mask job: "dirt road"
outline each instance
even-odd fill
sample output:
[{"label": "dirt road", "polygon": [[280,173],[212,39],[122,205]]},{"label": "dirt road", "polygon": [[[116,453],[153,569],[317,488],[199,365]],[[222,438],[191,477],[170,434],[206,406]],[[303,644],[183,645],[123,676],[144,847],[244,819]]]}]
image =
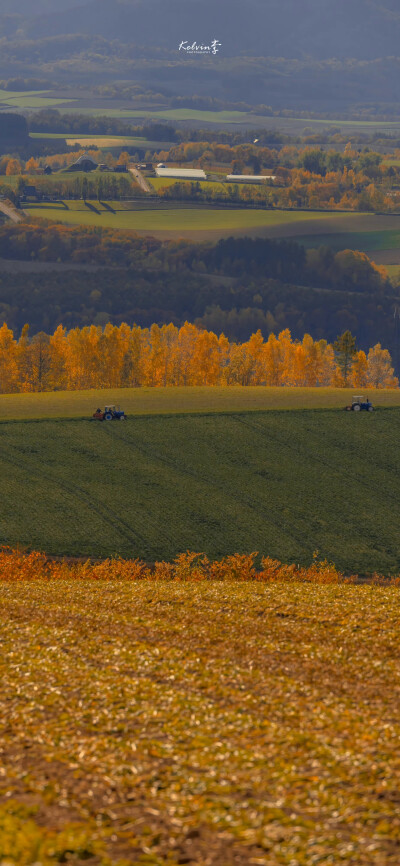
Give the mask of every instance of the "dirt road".
[{"label": "dirt road", "polygon": [[128,167],[129,171],[135,179],[143,191],[147,193],[152,193],[153,190],[142,173],[134,166],[132,165]]},{"label": "dirt road", "polygon": [[4,213],[5,215],[15,223],[23,221],[27,214],[24,210],[18,210],[12,203],[7,200],[0,200],[0,212]]}]

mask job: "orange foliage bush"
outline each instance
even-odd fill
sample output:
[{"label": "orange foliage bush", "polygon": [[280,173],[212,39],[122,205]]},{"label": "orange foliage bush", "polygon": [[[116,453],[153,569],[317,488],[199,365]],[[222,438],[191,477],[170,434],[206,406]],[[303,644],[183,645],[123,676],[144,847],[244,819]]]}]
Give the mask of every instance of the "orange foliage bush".
[{"label": "orange foliage bush", "polygon": [[[219,560],[210,560],[206,554],[188,551],[177,556],[173,562],[162,561],[150,564],[138,559],[128,560],[118,558],[95,562],[89,559],[76,561],[68,558],[53,559],[40,552],[26,552],[4,547],[0,548],[0,581],[52,580],[75,579],[79,580],[168,581],[237,581],[246,582],[257,581],[273,583],[300,582],[316,584],[353,584],[358,580],[357,575],[346,576],[326,560],[320,561],[315,557],[311,566],[303,567],[293,564],[285,564],[267,556],[261,560],[261,569],[256,564],[257,553],[228,555]],[[388,578],[374,573],[371,581],[376,584],[388,583]],[[389,582],[393,584],[400,584],[400,577],[390,577]]]}]

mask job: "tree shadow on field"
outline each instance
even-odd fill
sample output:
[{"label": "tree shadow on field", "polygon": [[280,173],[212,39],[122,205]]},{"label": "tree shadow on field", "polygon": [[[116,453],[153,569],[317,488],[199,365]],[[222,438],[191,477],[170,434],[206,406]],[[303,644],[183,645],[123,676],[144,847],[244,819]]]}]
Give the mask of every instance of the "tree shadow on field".
[{"label": "tree shadow on field", "polygon": [[84,203],[87,208],[99,215],[101,215],[101,211],[96,208],[93,204],[85,200]]},{"label": "tree shadow on field", "polygon": [[102,201],[100,201],[99,204],[106,210],[114,214],[116,213],[116,211],[109,203]]}]

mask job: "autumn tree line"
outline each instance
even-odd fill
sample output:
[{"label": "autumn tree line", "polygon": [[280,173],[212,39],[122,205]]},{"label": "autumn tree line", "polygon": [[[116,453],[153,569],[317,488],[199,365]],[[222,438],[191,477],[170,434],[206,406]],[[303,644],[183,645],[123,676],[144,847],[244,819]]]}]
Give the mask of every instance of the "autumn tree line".
[{"label": "autumn tree line", "polygon": [[175,144],[167,151],[163,150],[154,155],[154,159],[173,164],[185,163],[201,167],[207,172],[221,171],[226,165],[227,173],[240,174],[272,174],[275,179],[260,186],[227,185],[203,188],[193,185],[189,192],[188,185],[178,183],[158,190],[158,194],[167,198],[182,198],[193,197],[200,200],[219,201],[228,200],[280,208],[291,207],[297,208],[396,212],[400,205],[399,181],[400,177],[399,152],[383,155],[366,147],[362,151],[348,142],[343,151],[312,146],[285,145],[278,149],[246,143],[233,146],[216,142],[203,141]]},{"label": "autumn tree line", "polygon": [[[179,182],[159,187],[156,192],[161,198],[190,199],[209,202],[228,202],[257,205],[262,207],[397,212],[400,206],[400,175],[399,152],[384,154],[372,151],[366,146],[362,151],[348,141],[343,151],[332,148],[328,150],[310,145],[286,145],[276,148],[248,143],[233,145],[216,141],[191,141],[174,144],[167,150],[160,150],[157,154],[147,149],[145,159],[155,162],[160,161],[174,166],[183,164],[203,168],[215,181],[219,175],[222,181],[225,174],[257,174],[272,175],[273,179],[258,186],[252,185],[212,183],[206,186]],[[12,189],[11,178],[33,176],[41,188],[47,189],[49,183],[42,176],[46,164],[56,171],[64,170],[82,154],[83,150],[53,154],[49,156],[32,156],[27,160],[5,153],[0,159],[0,175],[4,175],[3,187]],[[129,154],[125,149],[117,157],[110,152],[88,148],[92,156],[98,163],[105,163],[111,168],[140,158],[139,152]],[[99,191],[93,183],[86,193],[88,198],[99,198]],[[59,196],[72,195],[70,188],[59,186]]]},{"label": "autumn tree line", "polygon": [[172,324],[147,328],[112,325],[67,329],[60,325],[51,336],[41,331],[30,338],[28,324],[24,327],[18,341],[5,323],[0,329],[0,393],[86,389],[106,387],[144,387],[215,385],[313,386],[397,388],[399,383],[394,373],[389,352],[377,344],[366,353],[356,348],[355,339],[349,331],[343,333],[333,345],[324,340],[315,341],[308,333],[301,340],[293,340],[288,328],[277,335],[271,333],[266,341],[259,330],[245,343],[232,343],[222,334],[218,335],[187,322],[179,328]]},{"label": "autumn tree line", "polygon": [[[144,194],[130,173],[116,174],[112,170],[120,166],[126,166],[132,161],[127,151],[121,151],[118,158],[101,150],[90,148],[90,154],[94,160],[107,166],[110,171],[90,173],[69,176],[68,172],[72,165],[85,151],[81,149],[72,153],[60,154],[38,158],[32,157],[27,161],[7,155],[0,158],[0,194],[17,203],[26,185],[34,185],[37,190],[44,195],[60,199],[116,200]],[[46,165],[57,173],[50,177],[43,172]]]},{"label": "autumn tree line", "polygon": [[400,201],[399,183],[400,179],[400,166],[392,155],[383,156],[368,150],[360,153],[349,142],[343,153],[335,150],[326,151],[321,148],[285,146],[277,153],[268,148],[242,144],[235,147],[219,144],[205,148],[206,142],[175,145],[170,151],[160,151],[155,158],[176,163],[183,161],[198,166],[209,172],[221,171],[226,164],[227,173],[240,174],[270,174],[274,177],[259,186],[230,183],[204,186],[179,182],[158,189],[158,194],[165,198],[193,198],[206,201],[230,201],[279,208],[291,207],[298,208],[389,212],[398,210]]},{"label": "autumn tree line", "polygon": [[95,161],[106,165],[110,168],[114,168],[118,165],[126,165],[130,160],[130,156],[126,151],[122,151],[118,157],[109,152],[93,147],[86,149],[81,147],[66,153],[59,153],[37,157],[33,156],[26,160],[19,156],[8,154],[3,154],[0,158],[0,174],[9,177],[28,175],[32,176],[41,175],[45,167],[49,166],[53,171],[57,172],[67,168],[73,164],[79,157],[88,152]]}]

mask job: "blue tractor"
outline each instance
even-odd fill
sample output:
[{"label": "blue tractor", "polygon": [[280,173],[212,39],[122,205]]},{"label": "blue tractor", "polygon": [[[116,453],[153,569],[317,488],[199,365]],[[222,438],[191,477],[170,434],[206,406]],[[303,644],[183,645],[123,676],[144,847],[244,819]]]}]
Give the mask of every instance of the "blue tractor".
[{"label": "blue tractor", "polygon": [[126,416],[124,410],[120,409],[121,408],[114,405],[106,406],[104,410],[98,408],[92,416],[94,420],[106,421],[119,420],[126,420]]},{"label": "blue tractor", "polygon": [[353,411],[357,412],[362,411],[366,411],[370,412],[374,411],[374,407],[367,397],[365,398],[361,396],[355,396],[352,400],[352,404],[345,407],[347,411]]}]

